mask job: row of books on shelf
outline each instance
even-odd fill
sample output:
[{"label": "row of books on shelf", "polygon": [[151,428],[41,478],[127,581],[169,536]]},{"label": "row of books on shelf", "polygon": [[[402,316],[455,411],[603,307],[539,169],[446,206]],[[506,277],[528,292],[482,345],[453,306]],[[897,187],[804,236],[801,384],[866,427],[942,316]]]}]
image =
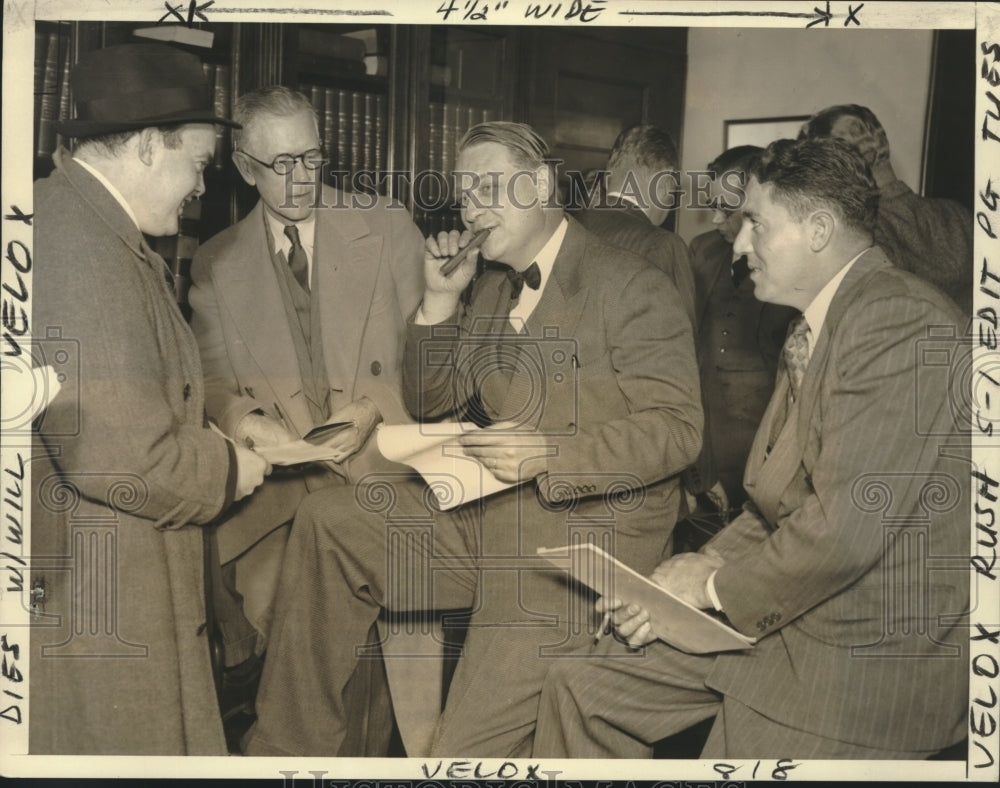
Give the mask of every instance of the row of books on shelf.
[{"label": "row of books on shelf", "polygon": [[69,71],[70,67],[69,32],[56,29],[46,30],[42,29],[35,32],[34,87],[34,109],[35,155],[40,156],[51,156],[58,146],[66,144],[66,140],[56,133],[54,125],[57,121],[68,119],[70,115]]},{"label": "row of books on shelf", "polygon": [[458,144],[470,127],[492,120],[492,114],[489,109],[458,103],[443,103],[431,102],[430,107],[430,119],[428,137],[428,169],[450,175],[457,159]]},{"label": "row of books on shelf", "polygon": [[[73,118],[73,112],[69,79],[71,66],[69,29],[57,29],[36,31],[34,69],[34,120],[36,157],[50,157],[59,146],[68,145],[69,141],[55,131],[55,123]],[[232,71],[230,65],[206,63],[202,67],[213,92],[215,112],[227,118],[232,108]],[[220,170],[229,154],[228,128],[219,125],[216,130],[217,140],[213,166]]]},{"label": "row of books on shelf", "polygon": [[[388,121],[385,95],[374,93],[306,84],[300,86],[301,92],[308,96],[317,113],[320,135],[328,162],[326,169],[326,180],[350,191],[354,174],[361,172],[384,172],[387,168],[387,141]],[[384,194],[384,182],[378,190]]]}]

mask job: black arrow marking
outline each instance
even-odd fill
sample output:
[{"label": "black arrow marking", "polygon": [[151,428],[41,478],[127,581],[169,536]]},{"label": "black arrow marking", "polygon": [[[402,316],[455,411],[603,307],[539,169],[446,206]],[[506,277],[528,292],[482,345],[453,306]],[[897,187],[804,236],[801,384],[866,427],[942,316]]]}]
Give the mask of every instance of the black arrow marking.
[{"label": "black arrow marking", "polygon": [[693,17],[774,17],[807,19],[812,20],[805,26],[809,28],[822,23],[827,28],[835,15],[830,12],[830,2],[827,0],[825,10],[814,7],[813,12],[743,11],[708,11],[704,12],[690,11],[619,11],[620,15],[641,16],[670,16]]}]

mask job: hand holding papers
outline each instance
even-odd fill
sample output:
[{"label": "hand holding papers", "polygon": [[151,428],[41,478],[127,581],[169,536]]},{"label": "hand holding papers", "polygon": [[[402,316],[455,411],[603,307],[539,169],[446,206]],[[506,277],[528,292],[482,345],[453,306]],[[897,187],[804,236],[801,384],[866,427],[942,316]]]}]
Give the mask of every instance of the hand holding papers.
[{"label": "hand holding papers", "polygon": [[651,628],[656,637],[682,651],[690,653],[708,653],[722,651],[748,649],[755,642],[712,616],[688,604],[660,586],[639,574],[593,544],[582,544],[570,547],[538,548],[538,554],[557,567],[565,569],[576,579],[605,597],[617,597],[625,602],[638,604],[649,612]]},{"label": "hand holding papers", "polygon": [[434,493],[442,510],[447,510],[467,502],[513,487],[514,483],[499,481],[486,465],[467,455],[458,438],[473,433],[489,433],[494,430],[481,430],[472,423],[447,422],[421,425],[380,425],[376,434],[379,449],[386,459],[411,466],[421,474]]}]

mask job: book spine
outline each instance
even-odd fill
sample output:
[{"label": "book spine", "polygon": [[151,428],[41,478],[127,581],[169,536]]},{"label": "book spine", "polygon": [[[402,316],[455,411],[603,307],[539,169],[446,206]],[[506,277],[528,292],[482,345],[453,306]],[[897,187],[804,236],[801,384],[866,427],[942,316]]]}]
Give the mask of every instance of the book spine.
[{"label": "book spine", "polygon": [[367,92],[364,96],[364,137],[363,168],[365,172],[370,173],[369,177],[374,178],[374,170],[376,169],[375,158],[375,95]]},{"label": "book spine", "polygon": [[42,96],[44,88],[45,64],[48,40],[47,34],[41,30],[36,30],[35,35],[34,64],[34,129],[38,130],[40,115]]},{"label": "book spine", "polygon": [[53,124],[57,118],[58,106],[58,86],[59,36],[57,32],[52,32],[47,35],[46,53],[44,57],[44,63],[36,146],[36,155],[40,157],[50,156],[54,150],[55,142],[55,133]]},{"label": "book spine", "polygon": [[455,136],[454,116],[456,108],[446,102],[442,107],[441,138],[441,150],[440,171],[446,178],[452,173],[454,158]]},{"label": "book spine", "polygon": [[[214,67],[213,105],[216,116],[225,118],[229,116],[231,109],[231,97],[232,93],[230,84],[232,69],[227,65],[219,64]],[[228,127],[220,125],[215,126],[216,141],[213,159],[213,167],[218,170],[223,169],[227,152],[227,141]]]},{"label": "book spine", "polygon": [[[386,153],[386,134],[387,124],[385,116],[385,101],[384,97],[376,94],[375,101],[375,156],[376,166],[379,172],[386,172],[388,168]],[[379,193],[386,195],[386,189],[383,185],[379,190]]]},{"label": "book spine", "polygon": [[335,168],[328,165],[337,163],[328,161],[335,155],[335,150],[337,127],[337,91],[332,88],[326,88],[324,92],[325,109],[324,116],[322,142],[327,163],[328,171]]},{"label": "book spine", "polygon": [[349,149],[349,134],[350,130],[349,121],[350,92],[343,89],[337,89],[337,112],[336,167],[340,170],[347,170],[349,163],[348,153]]},{"label": "book spine", "polygon": [[[60,57],[62,65],[61,75],[58,88],[58,109],[57,114],[58,120],[62,121],[70,119],[72,112],[71,101],[70,78],[71,65],[69,53],[69,36],[60,36]],[[69,146],[69,139],[58,133],[55,139],[56,147]]]},{"label": "book spine", "polygon": [[363,94],[355,91],[351,93],[351,128],[350,161],[349,169],[353,177],[363,166],[364,101]]},{"label": "book spine", "polygon": [[325,89],[319,85],[310,85],[308,95],[310,98],[310,102],[316,113],[319,141],[324,140],[325,132]]}]

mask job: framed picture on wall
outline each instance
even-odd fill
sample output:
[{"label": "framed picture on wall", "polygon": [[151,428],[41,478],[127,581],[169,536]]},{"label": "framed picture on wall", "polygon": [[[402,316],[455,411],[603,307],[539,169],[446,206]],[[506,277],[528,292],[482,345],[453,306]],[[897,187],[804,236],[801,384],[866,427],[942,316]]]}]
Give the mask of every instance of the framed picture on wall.
[{"label": "framed picture on wall", "polygon": [[764,147],[776,139],[789,138],[793,139],[797,137],[799,130],[804,122],[809,119],[810,115],[724,120],[724,150],[743,145],[753,145]]}]

